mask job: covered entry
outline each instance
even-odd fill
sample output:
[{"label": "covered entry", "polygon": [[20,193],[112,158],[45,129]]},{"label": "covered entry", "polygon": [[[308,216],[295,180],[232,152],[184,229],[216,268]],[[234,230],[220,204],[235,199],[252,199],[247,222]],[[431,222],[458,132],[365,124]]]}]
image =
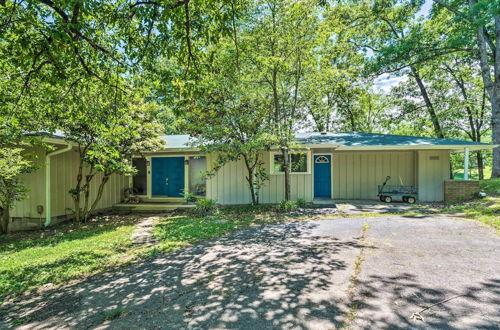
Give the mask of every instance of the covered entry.
[{"label": "covered entry", "polygon": [[331,161],[331,155],[314,155],[314,198],[331,198]]},{"label": "covered entry", "polygon": [[151,166],[152,178],[151,182],[152,194],[153,197],[158,197],[162,196],[167,197],[182,197],[183,195],[185,180],[184,157],[153,157],[151,160]]}]

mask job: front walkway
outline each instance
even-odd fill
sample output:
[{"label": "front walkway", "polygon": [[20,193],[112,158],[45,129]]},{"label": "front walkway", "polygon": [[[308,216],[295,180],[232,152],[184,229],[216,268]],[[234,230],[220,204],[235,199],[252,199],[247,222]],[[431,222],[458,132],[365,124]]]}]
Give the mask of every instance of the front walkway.
[{"label": "front walkway", "polygon": [[[330,329],[346,326],[356,328],[418,328],[422,327],[493,328],[500,323],[498,304],[500,297],[500,264],[498,260],[500,237],[479,223],[436,216],[390,216],[375,218],[348,218],[256,227],[234,233],[227,237],[190,246],[174,253],[159,256],[116,272],[107,274],[5,307],[0,318],[0,329],[17,320],[23,320],[23,328],[106,328],[263,329]],[[427,306],[458,295],[454,299],[421,313],[424,321],[412,320],[411,315]]]}]

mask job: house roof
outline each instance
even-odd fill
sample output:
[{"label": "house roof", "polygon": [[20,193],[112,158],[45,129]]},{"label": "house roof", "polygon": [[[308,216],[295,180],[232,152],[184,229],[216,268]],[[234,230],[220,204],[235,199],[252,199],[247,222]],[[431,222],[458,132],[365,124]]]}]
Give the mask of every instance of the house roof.
[{"label": "house roof", "polygon": [[[340,132],[334,133],[330,132],[325,134],[315,132],[313,133],[297,133],[295,136],[298,142],[305,147],[334,148],[341,150],[367,150],[390,149],[441,149],[462,150],[467,147],[472,150],[489,149],[494,148],[495,145],[462,140],[445,139],[422,137],[385,134],[354,132]],[[166,142],[166,149],[174,149],[193,148],[192,143],[196,140],[188,135],[168,135],[163,137]]]},{"label": "house roof", "polygon": [[[465,148],[472,150],[493,149],[499,145],[496,145],[463,140],[431,138],[427,137],[410,136],[386,134],[355,132],[329,132],[325,134],[315,132],[310,133],[297,133],[295,136],[298,142],[305,147],[328,148],[334,148],[340,150],[384,150],[407,149],[443,149],[461,151]],[[194,143],[197,139],[185,134],[183,135],[166,135],[161,137],[165,140],[165,150],[174,149],[195,149]],[[54,139],[64,139],[64,135],[59,132],[52,134],[45,132],[37,132],[28,135],[39,135]]]}]

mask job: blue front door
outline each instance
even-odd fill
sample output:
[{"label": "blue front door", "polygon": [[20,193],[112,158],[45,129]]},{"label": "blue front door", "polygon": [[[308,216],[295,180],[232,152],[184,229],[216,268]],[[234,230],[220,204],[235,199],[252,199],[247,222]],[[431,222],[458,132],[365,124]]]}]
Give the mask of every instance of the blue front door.
[{"label": "blue front door", "polygon": [[314,155],[314,197],[319,198],[331,198],[331,155]]},{"label": "blue front door", "polygon": [[152,196],[182,197],[184,186],[184,157],[156,157],[152,159],[152,165],[151,169],[152,173]]}]

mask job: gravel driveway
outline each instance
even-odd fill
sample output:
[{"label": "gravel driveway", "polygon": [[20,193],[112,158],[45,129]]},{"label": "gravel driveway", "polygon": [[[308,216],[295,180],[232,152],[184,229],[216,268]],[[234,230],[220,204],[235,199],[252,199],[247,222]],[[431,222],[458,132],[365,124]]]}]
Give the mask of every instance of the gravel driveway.
[{"label": "gravel driveway", "polygon": [[[433,216],[417,217],[388,216],[377,218],[354,218],[290,223],[285,225],[263,226],[237,232],[227,237],[191,246],[171,254],[158,256],[145,262],[37,297],[3,308],[3,328],[15,320],[24,328],[181,329],[331,329],[340,327],[365,328],[498,328],[500,321],[500,236],[479,223]],[[449,298],[454,298],[421,313],[423,320],[411,320],[410,316],[427,306]],[[370,226],[365,232],[362,226],[366,223]]]}]

